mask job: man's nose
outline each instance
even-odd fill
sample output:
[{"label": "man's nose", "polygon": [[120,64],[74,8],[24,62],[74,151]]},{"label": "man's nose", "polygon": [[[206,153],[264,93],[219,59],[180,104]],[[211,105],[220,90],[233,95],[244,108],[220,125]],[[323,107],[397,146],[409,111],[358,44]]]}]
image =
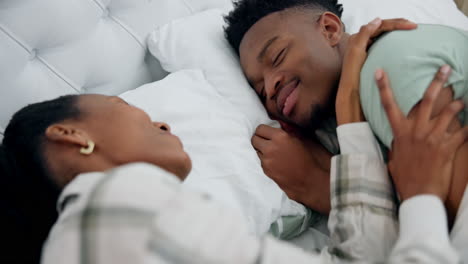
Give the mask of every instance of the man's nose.
[{"label": "man's nose", "polygon": [[266,78],[267,82],[266,80],[265,90],[267,97],[267,99],[273,99],[275,98],[280,87],[282,83],[284,78],[281,75],[277,74],[276,75],[272,74]]}]

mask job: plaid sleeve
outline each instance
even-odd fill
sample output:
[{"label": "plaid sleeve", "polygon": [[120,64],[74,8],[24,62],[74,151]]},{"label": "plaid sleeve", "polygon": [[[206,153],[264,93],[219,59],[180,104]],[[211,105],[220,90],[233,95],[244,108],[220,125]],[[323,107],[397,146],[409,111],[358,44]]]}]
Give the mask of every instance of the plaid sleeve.
[{"label": "plaid sleeve", "polygon": [[387,168],[384,162],[377,158],[368,156],[364,154],[350,154],[346,155],[341,155],[333,157],[332,161],[331,176],[331,203],[333,208],[340,208],[360,204],[371,207],[381,209],[391,215],[396,214],[397,204],[397,199],[391,182],[387,173]]},{"label": "plaid sleeve", "polygon": [[390,179],[387,171],[387,167],[383,159],[381,152],[380,147],[373,134],[368,123],[353,123],[338,127],[337,132],[339,142],[341,150],[341,155],[333,157],[331,169],[331,198],[332,206],[336,208],[356,204],[362,204],[395,213],[397,205],[397,199]]},{"label": "plaid sleeve", "polygon": [[329,223],[332,245],[328,250],[332,257],[352,261],[358,261],[366,260],[374,262],[383,262],[387,259],[396,240],[398,227],[397,216],[397,202],[392,185],[387,173],[387,169],[371,131],[367,123],[358,123],[338,128],[338,137],[342,154],[332,158],[331,175],[331,203],[332,209],[330,214]]}]

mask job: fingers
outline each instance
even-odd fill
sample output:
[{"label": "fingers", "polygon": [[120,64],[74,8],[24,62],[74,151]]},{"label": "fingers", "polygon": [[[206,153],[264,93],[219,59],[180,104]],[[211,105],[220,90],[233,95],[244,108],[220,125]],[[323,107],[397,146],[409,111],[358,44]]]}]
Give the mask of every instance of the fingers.
[{"label": "fingers", "polygon": [[397,19],[391,19],[383,20],[379,28],[375,31],[373,33],[370,38],[374,38],[377,37],[383,33],[386,32],[397,30],[409,30],[416,29],[418,25],[406,19],[399,18]]},{"label": "fingers", "polygon": [[460,129],[456,132],[453,135],[450,139],[448,143],[450,148],[454,151],[458,150],[458,148],[464,144],[464,142],[468,140],[468,126],[467,126]]},{"label": "fingers", "polygon": [[438,117],[437,120],[434,130],[434,135],[437,137],[442,138],[448,130],[450,125],[452,122],[456,117],[458,113],[464,109],[464,104],[463,102],[458,100],[453,102],[446,107]]},{"label": "fingers", "polygon": [[359,32],[356,37],[355,47],[361,49],[366,50],[370,42],[372,37],[377,30],[378,30],[382,23],[382,21],[379,17],[368,23],[368,24],[361,27]]},{"label": "fingers", "polygon": [[402,122],[405,118],[404,114],[400,110],[394,99],[393,93],[391,89],[388,77],[386,73],[382,69],[378,69],[375,74],[376,81],[379,88],[380,95],[382,104],[384,109],[386,113],[392,129],[394,136],[399,135],[399,129]]},{"label": "fingers", "polygon": [[357,45],[361,48],[365,48],[371,43],[373,38],[379,37],[382,33],[397,30],[411,30],[417,28],[417,24],[405,19],[390,19],[384,20],[377,18],[372,21],[366,25],[362,26],[357,37]]},{"label": "fingers", "polygon": [[267,145],[269,140],[266,139],[262,137],[255,135],[254,135],[251,140],[252,145],[257,152],[263,153]]},{"label": "fingers", "polygon": [[417,126],[420,126],[426,123],[430,120],[435,102],[440,92],[445,85],[451,73],[451,69],[449,65],[445,65],[441,67],[431,83],[429,87],[426,91],[420,104],[418,113],[417,114]]},{"label": "fingers", "polygon": [[256,130],[255,133],[255,135],[261,137],[265,139],[272,139],[273,136],[280,131],[283,131],[279,128],[275,128],[270,126],[264,125],[259,125]]}]

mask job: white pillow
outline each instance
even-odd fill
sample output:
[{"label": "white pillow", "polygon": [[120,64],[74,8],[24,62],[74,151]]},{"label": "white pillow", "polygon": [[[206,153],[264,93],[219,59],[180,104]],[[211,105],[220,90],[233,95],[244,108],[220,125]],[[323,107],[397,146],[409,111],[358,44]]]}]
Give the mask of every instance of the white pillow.
[{"label": "white pillow", "polygon": [[409,19],[417,23],[432,24],[440,24],[468,30],[468,19],[457,7],[453,0],[338,0],[343,4],[344,10],[342,20],[346,26],[347,32],[352,33],[358,32],[361,25],[365,24],[377,17],[384,19],[393,18],[404,18]]},{"label": "white pillow", "polygon": [[[225,39],[223,29],[224,22],[222,15],[225,11],[213,9],[174,21],[155,30],[148,38],[148,46],[152,54],[159,59],[164,69],[169,72],[174,72],[179,70],[196,68],[203,69],[207,79],[216,89],[222,98],[231,103],[230,109],[234,109],[246,119],[244,123],[245,141],[254,133],[256,127],[261,123],[273,125],[278,125],[269,118],[254,92],[248,84],[239,65],[238,58]],[[410,18],[416,22],[433,23],[438,23],[457,26],[465,28],[467,21],[466,17],[461,17],[452,0],[391,0],[387,1],[365,0],[342,0],[345,6],[344,20],[349,32],[356,32],[361,25],[367,23],[377,16],[384,18],[391,17],[405,17]],[[281,215],[294,215],[296,207],[292,202],[283,206]],[[212,111],[225,112],[225,108],[213,108]],[[274,201],[267,208],[278,208]],[[252,158],[256,159],[259,167],[258,159],[251,154],[246,160]],[[247,144],[243,147],[253,150],[251,146]],[[257,173],[260,168],[253,168]],[[258,186],[260,193],[262,187]]]},{"label": "white pillow", "polygon": [[237,56],[230,47],[224,37],[223,30],[224,21],[221,15],[222,11],[217,9],[213,9],[182,19],[176,20],[155,30],[148,38],[148,47],[151,53],[158,59],[165,70],[171,72],[183,69],[198,68],[203,69],[208,79],[224,98],[226,98],[239,112],[244,114],[249,121],[249,129],[252,135],[258,124],[263,123],[278,126],[269,117],[262,105],[244,77],[238,62]]},{"label": "white pillow", "polygon": [[226,6],[231,0],[85,0],[48,0],[32,1],[0,0],[0,82],[2,86],[0,90],[0,141],[3,137],[3,131],[14,112],[28,104],[54,98],[64,94],[79,93],[88,93],[119,94],[149,82],[160,79],[166,75],[153,56],[147,56],[146,38],[155,27],[209,8]]},{"label": "white pillow", "polygon": [[161,81],[145,85],[132,91],[127,92],[121,95],[124,100],[145,110],[154,121],[163,121],[170,125],[174,134],[180,137],[186,150],[192,159],[193,169],[185,183],[195,189],[209,194],[215,199],[241,212],[245,217],[249,225],[252,234],[259,235],[266,233],[272,223],[278,219],[281,214],[285,212],[284,207],[288,208],[287,214],[305,214],[303,206],[289,200],[277,185],[263,174],[258,158],[250,143],[251,133],[246,117],[238,112],[205,78],[201,70],[184,70],[170,75]]},{"label": "white pillow", "polygon": [[[165,70],[169,72],[190,68],[199,68],[204,70],[208,79],[224,97],[232,103],[242,113],[250,120],[249,128],[252,133],[259,123],[275,124],[268,117],[263,107],[248,84],[239,65],[237,56],[230,47],[224,37],[223,27],[224,21],[222,17],[223,11],[217,9],[213,9],[190,16],[176,20],[155,30],[148,38],[148,46],[150,51],[160,62]],[[344,6],[343,20],[349,33],[357,32],[362,25],[367,23],[376,17],[387,18],[403,17],[411,19],[418,23],[428,23],[443,24],[468,29],[468,18],[459,11],[452,0],[391,0],[387,1],[363,0],[341,0]],[[226,10],[232,7],[227,5]]]}]

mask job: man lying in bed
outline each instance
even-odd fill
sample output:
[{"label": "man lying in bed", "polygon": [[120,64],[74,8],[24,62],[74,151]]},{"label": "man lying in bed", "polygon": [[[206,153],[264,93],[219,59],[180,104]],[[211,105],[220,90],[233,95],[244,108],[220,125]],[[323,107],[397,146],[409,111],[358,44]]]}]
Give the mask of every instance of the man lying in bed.
[{"label": "man lying in bed", "polygon": [[[404,139],[415,137],[413,131],[404,129],[415,121],[392,118],[392,127],[406,136],[395,139],[396,155],[393,177],[396,188],[404,201],[399,214],[402,221],[399,241],[390,255],[375,259],[376,252],[384,252],[388,238],[378,231],[383,226],[388,227],[386,220],[379,216],[384,207],[396,207],[384,199],[372,199],[348,185],[340,185],[348,173],[352,179],[361,178],[362,174],[336,169],[332,180],[336,190],[329,224],[333,243],[319,255],[309,255],[266,236],[261,240],[251,237],[237,214],[222,208],[205,196],[185,191],[177,178],[183,180],[190,171],[191,162],[179,139],[171,133],[168,125],[151,121],[146,113],[118,98],[99,95],[72,95],[27,106],[15,114],[7,128],[0,149],[0,173],[5,191],[2,197],[2,210],[9,225],[5,224],[2,238],[9,243],[1,258],[15,257],[7,260],[34,259],[40,252],[40,247],[53,222],[57,219],[44,248],[43,263],[286,263],[340,263],[346,260],[374,263],[458,263],[459,255],[452,249],[464,243],[449,243],[445,212],[441,202],[446,196],[450,184],[452,157],[444,153],[463,143],[468,135],[465,128],[449,134],[445,140],[433,141],[421,140],[408,143]],[[368,41],[380,25],[366,25],[370,32],[356,35],[350,43],[355,49],[345,55],[348,62],[342,71],[345,77],[357,80],[364,60]],[[350,146],[356,135],[346,134],[340,139],[343,149],[353,150],[351,154],[336,156],[335,169],[342,159],[370,159],[384,168],[376,142],[372,137],[358,146]],[[372,136],[366,123],[342,125],[343,130],[358,130],[368,136]],[[339,113],[340,119],[347,123],[361,121],[360,117],[346,115],[356,110],[352,107]],[[392,193],[386,173],[377,173],[370,182],[385,182],[384,193]],[[406,162],[405,155],[417,156],[426,173],[419,175],[416,164]],[[428,117],[417,124],[431,135],[441,132],[430,128]],[[392,107],[388,85],[381,81],[383,99]],[[438,94],[442,87],[441,82],[435,82],[428,90],[428,94]],[[439,115],[438,120],[452,120],[461,108],[459,107],[447,115]],[[340,91],[352,92],[355,85],[340,85]],[[438,163],[431,160],[434,156],[423,155],[435,149]],[[431,220],[419,225],[418,217],[422,215]],[[370,219],[380,224],[369,225],[362,223]],[[361,218],[347,217],[356,212],[360,212]],[[423,116],[430,111],[430,107],[417,115]],[[445,133],[447,121],[440,129]],[[20,249],[21,254],[15,255],[14,249]],[[130,164],[135,162],[145,162],[149,164]],[[392,113],[398,111],[394,104]],[[386,209],[389,215],[393,209]]]},{"label": "man lying in bed", "polygon": [[[344,32],[344,26],[341,21],[342,7],[334,0],[240,0],[226,19],[228,24],[225,30],[229,42],[239,54],[242,67],[250,83],[260,97],[271,116],[283,123],[284,127],[293,127],[310,134],[328,118],[334,116],[340,105],[349,101],[349,96],[358,96],[359,92],[341,96],[337,93],[343,62],[350,36]],[[468,100],[468,33],[448,27],[431,25],[419,25],[418,30],[393,32],[378,39],[369,51],[369,57],[361,73],[360,93],[363,110],[373,130],[386,147],[391,147],[392,134],[380,102],[373,75],[379,67],[388,71],[397,100],[403,111],[411,117],[422,107],[418,104],[433,76],[442,65],[450,65],[454,72],[438,99],[433,114],[437,114],[453,97]],[[260,153],[265,172],[271,177],[292,197],[321,212],[326,212],[328,208],[327,168],[323,169],[317,163],[309,162],[311,168],[298,170],[296,164],[303,164],[305,155],[310,160],[327,160],[327,156],[314,145],[314,151],[308,151],[294,139],[284,137],[280,140],[274,135],[283,132],[273,128],[263,126],[258,128],[252,143]],[[454,176],[450,193],[446,203],[452,221],[464,193],[468,178],[468,143],[456,152]],[[461,115],[451,126],[455,129],[468,121]],[[276,153],[271,153],[271,145],[275,145]],[[308,177],[313,170],[316,177]],[[287,150],[289,155],[280,155]],[[302,192],[307,189],[317,192]],[[261,150],[270,150],[266,154]]]}]

